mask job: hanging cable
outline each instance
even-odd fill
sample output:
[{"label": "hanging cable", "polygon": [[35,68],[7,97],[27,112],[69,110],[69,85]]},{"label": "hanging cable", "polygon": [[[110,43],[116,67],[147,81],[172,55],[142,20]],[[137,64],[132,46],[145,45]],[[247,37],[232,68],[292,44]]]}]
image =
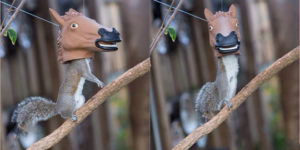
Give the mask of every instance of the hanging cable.
[{"label": "hanging cable", "polygon": [[[58,27],[59,27],[59,25],[55,23],[50,21],[38,16],[23,10],[24,9],[20,9],[20,12],[24,13],[31,16],[39,19],[46,22]],[[2,1],[0,1],[3,5],[14,8],[15,10],[16,8],[16,7]]]},{"label": "hanging cable", "polygon": [[[188,12],[184,11],[180,9],[178,9],[178,11],[185,14],[193,17],[200,20],[207,22],[207,20],[203,18],[200,17]],[[151,0],[158,3],[167,7],[170,7],[174,9],[176,8],[174,7],[172,7],[168,4],[160,1],[158,0]]]},{"label": "hanging cable", "polygon": [[[57,27],[59,27],[59,25],[51,21],[45,19],[36,15],[23,10],[24,9],[20,9],[20,12],[24,13],[31,16],[41,20],[45,22],[49,23]],[[191,13],[184,11],[180,9],[178,11],[185,14],[193,17],[200,20],[207,22],[207,20]],[[172,7],[169,4],[162,2],[158,0],[151,0],[153,1],[167,7]],[[15,10],[16,8],[16,7],[9,4],[5,2],[1,1],[0,1],[3,5],[14,8]],[[83,0],[83,12],[85,12],[85,0]],[[175,7],[173,7],[171,8],[175,9]]]}]

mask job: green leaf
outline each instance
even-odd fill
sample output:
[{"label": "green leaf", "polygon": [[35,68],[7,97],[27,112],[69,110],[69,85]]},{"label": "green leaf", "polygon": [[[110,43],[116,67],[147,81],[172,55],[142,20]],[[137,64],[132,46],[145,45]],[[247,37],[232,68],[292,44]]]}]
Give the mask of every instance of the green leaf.
[{"label": "green leaf", "polygon": [[173,42],[175,42],[176,38],[176,32],[174,28],[169,27],[168,30],[168,32]]},{"label": "green leaf", "polygon": [[9,38],[11,41],[14,46],[17,39],[17,35],[16,31],[12,29],[8,29],[7,31]]}]

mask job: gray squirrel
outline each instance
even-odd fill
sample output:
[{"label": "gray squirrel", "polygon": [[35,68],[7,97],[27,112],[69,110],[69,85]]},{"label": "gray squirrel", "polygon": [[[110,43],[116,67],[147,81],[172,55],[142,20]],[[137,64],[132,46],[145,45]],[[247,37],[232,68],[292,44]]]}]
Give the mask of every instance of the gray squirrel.
[{"label": "gray squirrel", "polygon": [[83,87],[86,80],[96,83],[99,87],[103,88],[104,83],[97,78],[92,72],[90,65],[91,59],[94,55],[95,52],[110,51],[116,51],[118,48],[116,43],[121,41],[120,39],[119,32],[114,28],[107,28],[93,20],[85,16],[73,9],[71,9],[62,16],[52,9],[49,9],[50,15],[53,21],[54,21],[58,24],[60,29],[57,40],[58,50],[57,52],[59,61],[66,65],[66,72],[65,77],[59,89],[58,95],[56,103],[48,99],[38,96],[25,98],[24,100],[20,102],[14,111],[12,116],[11,121],[16,124],[19,131],[27,132],[31,128],[39,121],[46,120],[56,115],[60,115],[62,118],[69,119],[73,121],[77,121],[77,118],[74,112],[85,103],[85,98],[82,94]]},{"label": "gray squirrel", "polygon": [[238,62],[238,58],[240,42],[240,35],[238,29],[238,21],[236,18],[236,10],[234,6],[235,5],[231,5],[228,12],[224,12],[220,11],[213,14],[207,9],[205,9],[204,13],[209,25],[209,32],[210,44],[214,50],[217,62],[217,71],[216,80],[213,82],[208,82],[203,85],[198,93],[197,97],[195,100],[195,108],[199,115],[199,124],[201,125],[211,118],[220,111],[223,105],[226,104],[229,109],[232,105],[230,99],[234,96],[236,92],[237,82],[237,76],[239,68]]},{"label": "gray squirrel", "polygon": [[198,112],[205,118],[210,118],[214,116],[221,108],[223,104],[226,104],[228,108],[230,108],[232,104],[231,105],[230,99],[234,96],[236,92],[237,80],[238,68],[239,68],[237,55],[232,54],[234,55],[227,55],[217,59],[217,73],[216,80],[213,82],[208,82],[203,85],[198,94],[196,100],[195,105],[197,113]]},{"label": "gray squirrel", "polygon": [[12,122],[17,123],[18,128],[22,130],[22,131],[26,131],[39,121],[48,119],[58,114],[62,117],[66,119],[72,119],[72,121],[76,121],[77,119],[76,115],[74,114],[75,110],[82,106],[85,102],[85,98],[82,94],[83,86],[86,80],[96,83],[101,89],[105,84],[92,74],[90,66],[90,59],[88,58],[83,59],[73,60],[67,63],[66,74],[65,78],[59,89],[58,97],[57,99],[57,103],[45,98],[36,96],[34,97],[29,97],[20,102],[17,107],[14,111],[12,117]]}]

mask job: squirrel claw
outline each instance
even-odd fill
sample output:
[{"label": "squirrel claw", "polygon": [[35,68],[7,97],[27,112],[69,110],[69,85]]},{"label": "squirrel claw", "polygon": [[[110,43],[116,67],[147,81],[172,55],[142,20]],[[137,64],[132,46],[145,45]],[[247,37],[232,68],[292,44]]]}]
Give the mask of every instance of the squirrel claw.
[{"label": "squirrel claw", "polygon": [[220,104],[218,104],[217,107],[217,111],[220,111],[222,107],[222,103]]},{"label": "squirrel claw", "polygon": [[106,85],[104,83],[100,81],[101,82],[97,82],[98,87],[102,88]]},{"label": "squirrel claw", "polygon": [[229,110],[232,106],[232,103],[229,101],[228,102],[227,100],[226,105]]},{"label": "squirrel claw", "polygon": [[77,116],[76,115],[72,115],[72,118],[71,118],[73,122],[76,122],[77,120]]}]

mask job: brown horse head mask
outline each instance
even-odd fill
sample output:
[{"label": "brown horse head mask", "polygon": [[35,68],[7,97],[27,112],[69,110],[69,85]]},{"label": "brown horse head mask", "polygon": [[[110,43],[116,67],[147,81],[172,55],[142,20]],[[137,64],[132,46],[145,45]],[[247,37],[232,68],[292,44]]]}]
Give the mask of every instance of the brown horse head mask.
[{"label": "brown horse head mask", "polygon": [[96,21],[86,17],[73,9],[69,9],[64,16],[60,16],[56,11],[50,8],[49,10],[52,20],[58,24],[60,28],[60,30],[57,41],[58,47],[58,60],[63,63],[70,60],[93,57],[95,52],[108,51],[114,51],[118,49],[116,43],[121,41],[120,39],[119,32],[114,28],[108,28],[101,25],[96,22]]},{"label": "brown horse head mask", "polygon": [[222,12],[220,11],[213,15],[211,11],[205,8],[204,14],[208,22],[209,29],[209,33],[210,45],[216,50],[215,53],[217,57],[221,57],[228,54],[236,54],[240,53],[238,52],[240,45],[240,34],[238,28],[238,21],[236,17],[236,10],[234,5],[231,5],[228,12]]}]

